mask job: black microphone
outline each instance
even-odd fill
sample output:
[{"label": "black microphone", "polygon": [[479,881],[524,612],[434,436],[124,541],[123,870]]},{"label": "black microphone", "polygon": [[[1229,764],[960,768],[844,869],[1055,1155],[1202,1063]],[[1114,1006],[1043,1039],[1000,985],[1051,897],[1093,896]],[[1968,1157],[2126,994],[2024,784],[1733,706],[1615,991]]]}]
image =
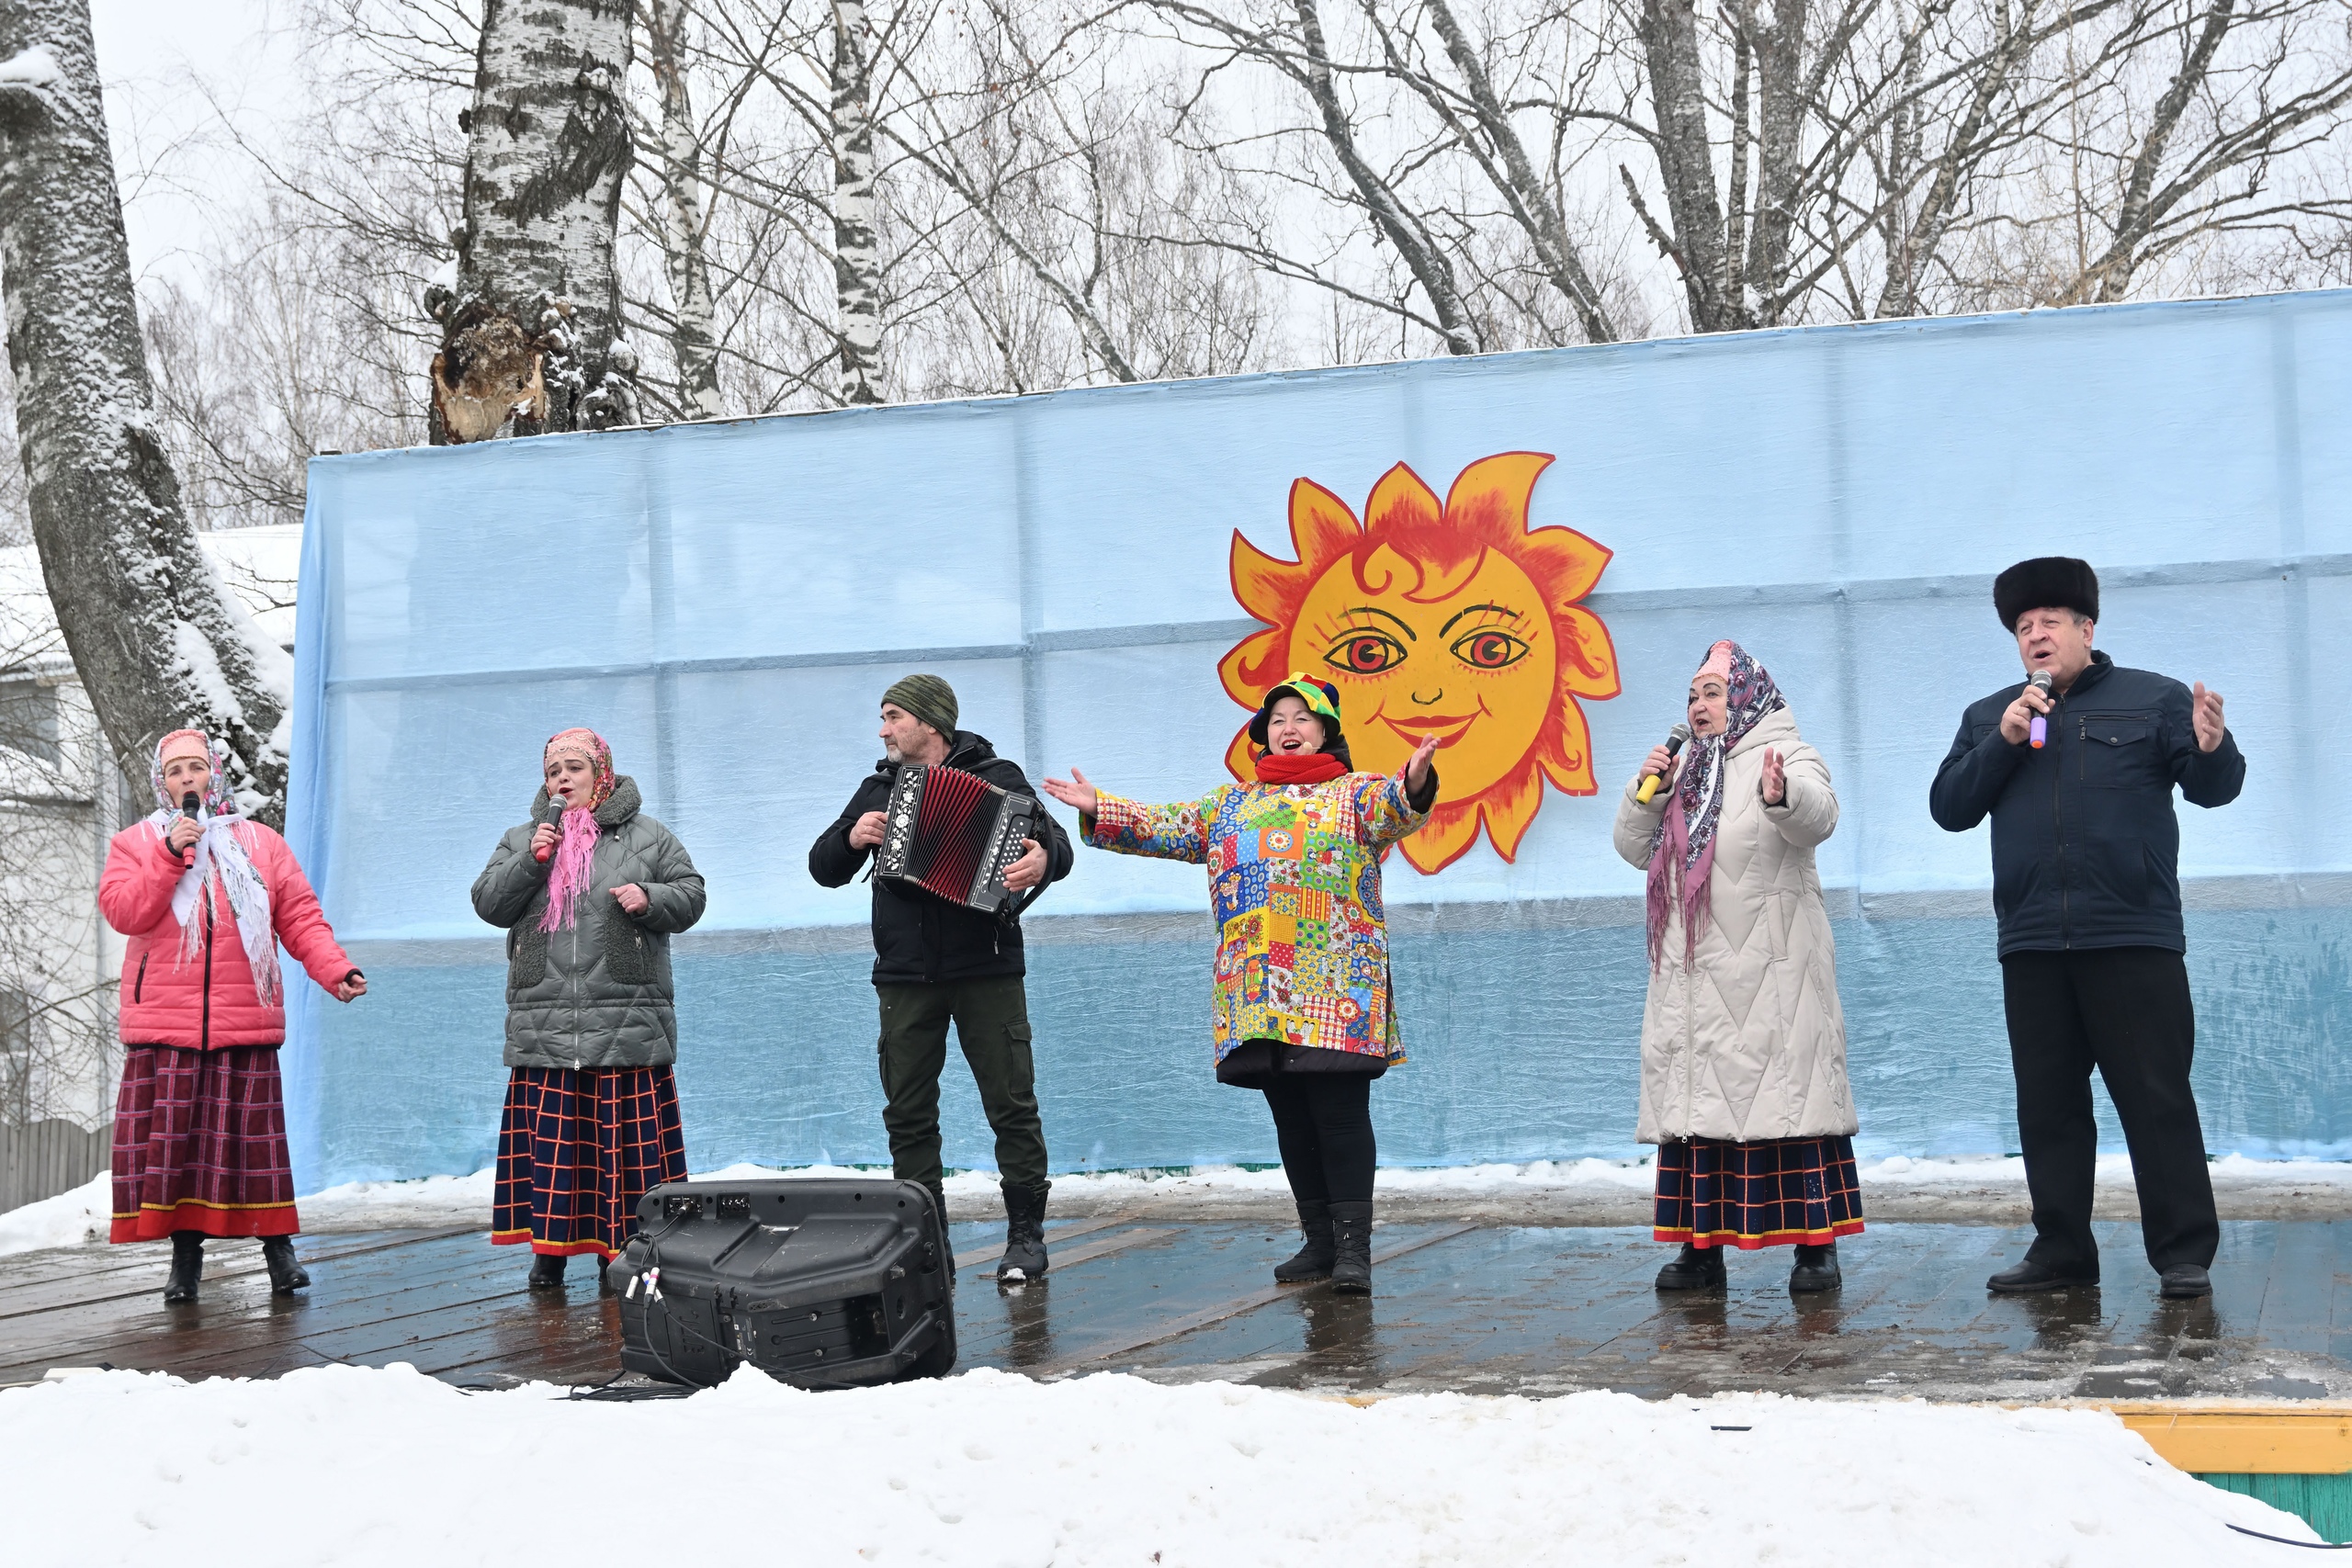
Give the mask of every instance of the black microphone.
[{"label": "black microphone", "polygon": [[[2030,746],[2034,749],[2042,749],[2047,743],[2047,716],[2037,712],[2030,722]],[[2048,670],[2036,670],[2030,678],[2028,687],[2041,693],[2046,697],[2052,688],[2053,681]]]},{"label": "black microphone", "polygon": [[[1673,728],[1666,743],[1669,762],[1679,751],[1690,738],[1691,733],[1687,724],[1679,724]],[[1653,798],[1663,780],[1662,774],[1650,774],[1645,778],[1636,795],[1637,803],[1646,804]]]},{"label": "black microphone", "polygon": [[[201,797],[193,790],[184,793],[180,805],[181,817],[188,821],[198,820],[201,807]],[[179,851],[180,857],[185,861],[190,850]]]},{"label": "black microphone", "polygon": [[[562,820],[566,806],[563,797],[551,795],[540,820],[542,824],[555,829],[560,841],[562,829]],[[547,863],[556,852],[557,844],[551,844],[544,849],[534,849],[535,859],[540,863]]]}]

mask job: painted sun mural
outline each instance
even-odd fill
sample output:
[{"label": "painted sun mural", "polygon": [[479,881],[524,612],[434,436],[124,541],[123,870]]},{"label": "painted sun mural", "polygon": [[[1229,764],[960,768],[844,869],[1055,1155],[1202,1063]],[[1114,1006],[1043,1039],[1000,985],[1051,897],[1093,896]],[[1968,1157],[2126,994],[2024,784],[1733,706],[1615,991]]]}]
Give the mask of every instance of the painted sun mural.
[{"label": "painted sun mural", "polygon": [[[1445,868],[1473,847],[1482,823],[1498,854],[1510,862],[1538,810],[1544,781],[1569,795],[1596,793],[1588,722],[1579,700],[1607,700],[1621,690],[1615,653],[1606,626],[1578,603],[1594,588],[1612,552],[1567,526],[1529,527],[1529,499],[1551,455],[1512,452],[1485,457],[1463,469],[1444,501],[1406,464],[1396,465],[1374,487],[1361,520],[1336,494],[1305,477],[1293,483],[1288,512],[1294,561],[1269,556],[1235,531],[1229,565],[1235,597],[1266,626],[1225,654],[1218,670],[1226,693],[1254,714],[1268,689],[1295,671],[1329,680],[1340,690],[1344,728],[1357,769],[1393,773],[1425,736],[1439,739],[1440,796],[1429,824],[1400,845],[1408,861],[1425,874]],[[1228,749],[1227,765],[1238,780],[1255,776],[1246,723]]]}]

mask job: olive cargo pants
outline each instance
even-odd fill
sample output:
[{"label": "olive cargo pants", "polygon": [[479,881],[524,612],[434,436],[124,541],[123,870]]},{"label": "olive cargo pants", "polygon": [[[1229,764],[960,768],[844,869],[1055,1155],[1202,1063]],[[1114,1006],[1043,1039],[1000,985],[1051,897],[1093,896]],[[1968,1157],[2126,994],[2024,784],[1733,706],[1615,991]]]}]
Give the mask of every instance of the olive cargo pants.
[{"label": "olive cargo pants", "polygon": [[1046,1185],[1047,1156],[1035,1089],[1031,1031],[1022,977],[1001,976],[935,983],[876,983],[880,1014],[879,1070],[886,1099],[884,1117],[897,1178],[935,1185],[943,1179],[939,1087],[950,1020],[976,1081],[994,1138],[1001,1179],[1008,1185],[1041,1190]]}]

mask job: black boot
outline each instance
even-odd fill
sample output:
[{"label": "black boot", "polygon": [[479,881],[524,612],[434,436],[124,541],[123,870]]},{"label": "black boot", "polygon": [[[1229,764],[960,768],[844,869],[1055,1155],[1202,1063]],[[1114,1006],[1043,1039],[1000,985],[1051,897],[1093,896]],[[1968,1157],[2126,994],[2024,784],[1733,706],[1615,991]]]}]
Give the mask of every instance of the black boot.
[{"label": "black boot", "polygon": [[1319,1280],[1329,1276],[1334,1267],[1335,1247],[1330,1207],[1325,1201],[1299,1199],[1296,1203],[1300,1225],[1306,1243],[1293,1258],[1274,1267],[1273,1279],[1283,1283]]},{"label": "black boot", "polygon": [[1001,1186],[1007,1219],[1006,1247],[995,1276],[1001,1282],[1020,1282],[1042,1277],[1046,1272],[1048,1259],[1042,1229],[1050,1183],[1028,1187],[1006,1181]]},{"label": "black boot", "polygon": [[1682,1291],[1725,1288],[1726,1283],[1725,1267],[1720,1247],[1701,1248],[1686,1242],[1677,1258],[1661,1269],[1655,1281],[1655,1289],[1661,1291]]},{"label": "black boot", "polygon": [[1371,1295],[1371,1236],[1374,1205],[1370,1201],[1332,1201],[1328,1205],[1331,1223],[1332,1244],[1331,1283],[1335,1293]]},{"label": "black boot", "polygon": [[1792,1292],[1812,1292],[1837,1290],[1842,1285],[1842,1275],[1837,1253],[1836,1242],[1819,1246],[1798,1245],[1789,1287]]},{"label": "black boot", "polygon": [[527,1279],[527,1287],[532,1290],[562,1290],[568,1258],[560,1254],[536,1254]]},{"label": "black boot", "polygon": [[172,1232],[173,1260],[163,1299],[166,1303],[196,1301],[203,1266],[203,1233],[192,1230]]},{"label": "black boot", "polygon": [[278,1235],[262,1238],[262,1250],[273,1294],[287,1295],[307,1288],[311,1282],[308,1273],[297,1261],[291,1236]]}]

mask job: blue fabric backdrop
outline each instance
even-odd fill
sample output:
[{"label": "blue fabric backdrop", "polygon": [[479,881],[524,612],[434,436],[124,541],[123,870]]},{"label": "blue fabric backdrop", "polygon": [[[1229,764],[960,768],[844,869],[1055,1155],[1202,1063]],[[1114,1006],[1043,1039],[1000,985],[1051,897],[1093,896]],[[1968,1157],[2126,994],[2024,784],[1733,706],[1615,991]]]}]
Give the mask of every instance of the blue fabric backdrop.
[{"label": "blue fabric backdrop", "polygon": [[[1172,799],[1213,785],[1238,717],[1215,663],[1250,628],[1227,579],[1231,531],[1287,557],[1286,491],[1309,476],[1358,507],[1383,470],[1407,460],[1442,492],[1464,464],[1511,448],[1558,456],[1534,491],[1532,523],[1573,525],[1616,552],[1594,595],[1625,671],[1622,696],[1589,705],[1600,795],[1549,794],[1514,864],[1481,844],[1435,878],[1390,862],[1397,987],[1410,1062],[1378,1090],[1384,1159],[1425,1164],[1630,1153],[1643,964],[1635,874],[1608,847],[1613,792],[1679,713],[1681,686],[1710,639],[1736,637],[1768,664],[1835,772],[1845,815],[1825,851],[1865,1152],[1998,1152],[2015,1147],[1983,833],[1944,835],[1927,818],[1926,789],[1965,703],[2016,677],[2015,656],[1989,605],[1990,575],[2026,554],[2080,553],[2103,571],[2101,644],[2120,660],[2220,686],[2251,768],[2244,796],[2216,813],[2182,806],[2201,1096],[2216,1150],[2352,1154],[2352,1113],[2335,1089],[2352,1029],[2352,792],[2325,743],[2352,641],[2352,295],[2331,293],[1781,332],[319,458],[312,464],[301,580],[290,836],[376,990],[347,1010],[302,992],[287,1055],[290,1120],[303,1183],[476,1169],[492,1153],[501,1096],[502,961],[466,894],[500,831],[525,818],[545,736],[575,722],[599,728],[710,881],[709,917],[680,947],[681,1087],[692,1161],[883,1161],[864,888],[815,887],[802,854],[873,763],[877,695],[899,672],[930,668],[956,683],[966,723],[1036,773],[1077,765],[1122,794]],[[1213,1084],[1207,1066],[1205,885],[1198,869],[1086,852],[1030,920],[1040,1094],[1058,1168],[1273,1159],[1261,1100]],[[952,1067],[945,1100],[951,1164],[988,1166],[989,1142],[967,1076]]]}]

